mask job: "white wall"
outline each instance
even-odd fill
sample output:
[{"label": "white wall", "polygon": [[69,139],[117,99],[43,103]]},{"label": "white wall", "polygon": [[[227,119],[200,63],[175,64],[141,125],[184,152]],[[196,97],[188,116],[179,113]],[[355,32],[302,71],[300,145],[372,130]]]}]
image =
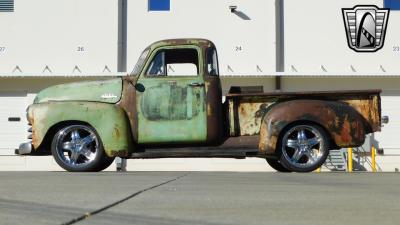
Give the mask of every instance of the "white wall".
[{"label": "white wall", "polygon": [[[48,75],[53,74],[71,74],[77,65],[83,75],[107,72],[106,65],[112,75],[117,69],[118,27],[118,0],[17,0],[15,4],[15,12],[8,13],[0,12],[0,74],[11,74],[18,75],[20,71],[14,71],[17,65],[26,74]],[[275,0],[251,0],[247,1],[231,0],[175,0],[171,1],[171,12],[148,12],[148,0],[129,0],[128,4],[127,47],[127,71],[132,69],[141,51],[149,44],[160,39],[194,37],[207,38],[215,42],[219,51],[221,70],[222,75],[259,75],[274,74],[276,65],[275,58]],[[400,51],[393,51],[395,46],[400,46],[400,29],[396,29],[400,21],[400,11],[392,11],[389,18],[388,27],[384,48],[375,53],[357,53],[348,48],[341,9],[361,4],[375,4],[380,7],[384,6],[382,0],[307,0],[295,1],[285,0],[284,4],[285,44],[285,72],[292,72],[292,64],[301,75],[314,74],[323,74],[321,64],[327,70],[327,74],[338,73],[352,73],[351,64],[357,71],[357,75],[365,73],[382,73],[381,66],[390,74],[397,74],[400,70],[398,63],[400,56]],[[251,19],[247,20],[229,11],[230,5],[236,5],[238,10]],[[78,51],[78,47],[83,47],[85,51]],[[80,74],[77,69],[74,74]],[[47,65],[49,70],[44,71]]]},{"label": "white wall", "polygon": [[[228,75],[233,74],[267,74],[275,71],[275,0],[252,0],[248,1],[230,0],[204,0],[200,1],[196,0],[175,0],[171,1],[171,12],[148,12],[147,4],[147,0],[136,1],[128,1],[128,33],[127,38],[128,48],[127,52],[128,56],[127,63],[128,70],[131,70],[136,62],[142,50],[151,43],[162,39],[181,38],[187,38],[189,37],[209,39],[215,43],[218,50],[220,66],[220,73]],[[229,5],[236,5],[238,11],[244,12],[251,20],[245,20],[234,14],[229,9]],[[228,65],[231,67],[232,71],[228,70]],[[241,47],[242,50],[235,50]],[[256,70],[258,65],[260,70]]]},{"label": "white wall", "polygon": [[[1,31],[0,46],[5,48],[0,54],[0,74],[11,74],[17,65],[24,73],[41,75],[47,66],[55,74],[71,74],[77,65],[83,74],[92,73],[102,73],[106,65],[113,72],[117,71],[118,17],[118,0],[15,0],[15,12],[0,13],[0,27]],[[83,47],[85,51],[78,51],[78,47]],[[52,74],[46,70],[43,74]],[[19,70],[14,72],[19,75]],[[74,73],[79,73],[76,69]]]},{"label": "white wall", "polygon": [[400,11],[392,11],[389,18],[384,48],[375,53],[359,53],[355,52],[348,47],[341,8],[350,8],[360,4],[373,4],[383,8],[383,0],[377,0],[303,0],[299,1],[287,0],[285,3],[285,64],[286,72],[292,71],[292,64],[299,73],[319,73],[323,74],[321,67],[322,64],[329,73],[352,73],[351,64],[357,70],[357,74],[368,73],[368,74],[381,73],[380,64],[389,73],[396,74],[400,74],[400,68],[399,64],[400,56],[400,52],[393,51],[394,46],[400,46]]}]

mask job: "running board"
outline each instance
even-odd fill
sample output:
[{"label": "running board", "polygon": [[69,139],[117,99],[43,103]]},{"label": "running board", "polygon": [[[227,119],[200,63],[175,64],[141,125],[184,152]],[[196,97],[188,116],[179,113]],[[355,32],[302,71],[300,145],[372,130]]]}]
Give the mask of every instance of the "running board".
[{"label": "running board", "polygon": [[233,158],[242,159],[247,157],[245,156],[254,156],[258,153],[258,149],[232,149],[226,150],[213,149],[205,148],[203,149],[199,148],[188,148],[170,149],[166,148],[162,149],[147,149],[143,152],[136,152],[131,155],[131,158],[141,159],[148,158]]}]

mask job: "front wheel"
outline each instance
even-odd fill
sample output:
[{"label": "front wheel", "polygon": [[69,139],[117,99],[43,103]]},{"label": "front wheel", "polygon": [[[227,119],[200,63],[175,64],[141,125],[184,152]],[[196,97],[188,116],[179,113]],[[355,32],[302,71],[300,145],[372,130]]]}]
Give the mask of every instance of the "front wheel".
[{"label": "front wheel", "polygon": [[310,172],[315,170],[321,166],[325,161],[329,152],[329,145],[326,133],[320,126],[312,124],[299,124],[291,127],[284,132],[280,140],[279,149],[281,154],[280,161],[284,167],[294,172]]},{"label": "front wheel", "polygon": [[100,138],[96,132],[91,126],[85,125],[68,125],[58,131],[55,135],[53,139],[51,148],[52,154],[56,162],[64,169],[71,172],[95,172],[103,170],[111,164],[113,159],[106,155],[103,149],[103,145]]}]

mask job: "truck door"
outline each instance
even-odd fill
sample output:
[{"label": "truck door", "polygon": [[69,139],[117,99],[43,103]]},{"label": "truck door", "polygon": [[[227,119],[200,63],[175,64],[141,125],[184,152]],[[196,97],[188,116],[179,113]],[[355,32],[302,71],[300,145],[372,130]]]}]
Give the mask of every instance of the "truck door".
[{"label": "truck door", "polygon": [[207,138],[207,121],[205,99],[205,89],[203,73],[201,51],[197,46],[185,45],[179,46],[161,48],[154,50],[138,80],[136,86],[137,94],[138,128],[138,140],[139,144],[172,143],[176,142],[183,143],[198,143],[205,142]]}]

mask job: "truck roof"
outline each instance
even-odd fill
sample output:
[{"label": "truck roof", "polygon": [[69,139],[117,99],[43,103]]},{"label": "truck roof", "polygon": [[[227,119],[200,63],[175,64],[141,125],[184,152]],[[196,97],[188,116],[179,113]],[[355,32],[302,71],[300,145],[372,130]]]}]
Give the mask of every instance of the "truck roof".
[{"label": "truck roof", "polygon": [[196,45],[202,47],[208,47],[215,46],[210,40],[198,38],[184,38],[180,39],[169,39],[161,40],[153,43],[148,47],[152,49],[162,46],[166,46],[167,45],[169,46],[190,44],[191,45]]}]

